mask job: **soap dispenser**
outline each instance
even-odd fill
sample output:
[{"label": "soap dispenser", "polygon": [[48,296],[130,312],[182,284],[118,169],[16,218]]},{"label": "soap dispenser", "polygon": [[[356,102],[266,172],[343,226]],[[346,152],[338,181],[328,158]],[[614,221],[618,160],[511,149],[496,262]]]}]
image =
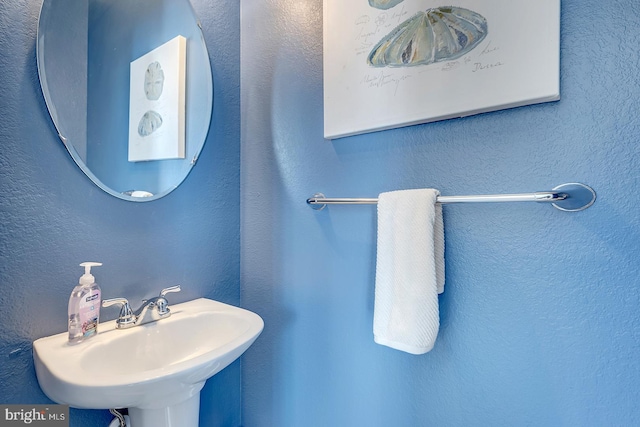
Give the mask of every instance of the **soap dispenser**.
[{"label": "soap dispenser", "polygon": [[68,312],[68,323],[69,343],[76,344],[81,342],[96,335],[98,326],[101,303],[101,291],[94,277],[91,273],[91,267],[103,265],[102,263],[94,262],[84,262],[79,265],[85,268],[85,272],[79,280],[79,284],[74,288],[69,299]]}]

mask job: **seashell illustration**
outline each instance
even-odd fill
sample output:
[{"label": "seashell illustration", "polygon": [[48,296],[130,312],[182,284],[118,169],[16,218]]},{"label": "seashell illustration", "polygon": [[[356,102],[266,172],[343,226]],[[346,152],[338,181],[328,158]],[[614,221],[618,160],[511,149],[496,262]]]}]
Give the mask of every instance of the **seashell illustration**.
[{"label": "seashell illustration", "polygon": [[163,120],[160,114],[154,111],[150,110],[145,113],[139,122],[138,129],[138,134],[143,137],[150,135],[158,129],[162,124]]},{"label": "seashell illustration", "polygon": [[161,64],[156,61],[148,65],[145,73],[144,88],[147,99],[152,100],[158,100],[162,94],[165,76]]},{"label": "seashell illustration", "polygon": [[460,57],[474,49],[486,36],[488,31],[487,21],[482,15],[467,9],[450,6],[443,6],[419,12],[399,25],[380,41],[372,50],[367,59],[368,64],[375,67],[402,67],[424,65],[455,59]]},{"label": "seashell illustration", "polygon": [[372,7],[379,9],[386,10],[391,8],[405,0],[369,0],[369,5]]}]

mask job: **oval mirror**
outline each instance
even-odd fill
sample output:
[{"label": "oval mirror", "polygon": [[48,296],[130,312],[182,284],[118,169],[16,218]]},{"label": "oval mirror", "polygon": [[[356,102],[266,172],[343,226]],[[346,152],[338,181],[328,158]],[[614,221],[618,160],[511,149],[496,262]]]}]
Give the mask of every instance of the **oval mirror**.
[{"label": "oval mirror", "polygon": [[48,109],[60,137],[76,163],[94,183],[111,195],[130,201],[148,201],[160,198],[172,191],[184,180],[196,162],[207,136],[211,116],[213,87],[209,57],[199,22],[189,0],[44,0],[39,17],[37,41],[37,65],[42,89]]}]

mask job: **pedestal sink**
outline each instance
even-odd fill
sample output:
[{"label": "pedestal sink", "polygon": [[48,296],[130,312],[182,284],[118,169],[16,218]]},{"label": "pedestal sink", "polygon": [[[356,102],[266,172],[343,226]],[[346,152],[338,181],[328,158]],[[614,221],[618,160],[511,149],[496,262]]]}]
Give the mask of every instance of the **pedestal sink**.
[{"label": "pedestal sink", "polygon": [[256,313],[208,299],[201,298],[181,304],[171,305],[171,317],[129,329],[115,329],[115,321],[100,323],[98,335],[78,345],[69,345],[67,332],[36,340],[33,345],[37,378],[43,391],[53,401],[76,408],[95,409],[128,408],[132,427],[198,427],[200,392],[206,380],[220,371],[240,356],[255,340],[263,329],[263,321]]}]

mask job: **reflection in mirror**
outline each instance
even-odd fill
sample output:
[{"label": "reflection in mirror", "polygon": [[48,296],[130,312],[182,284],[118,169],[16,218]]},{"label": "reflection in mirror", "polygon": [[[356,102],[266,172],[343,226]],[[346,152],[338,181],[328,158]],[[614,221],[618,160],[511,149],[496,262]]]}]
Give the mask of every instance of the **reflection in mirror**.
[{"label": "reflection in mirror", "polygon": [[[189,0],[44,0],[38,26],[37,49],[38,71],[46,103],[59,135],[75,162],[100,188],[115,196],[130,201],[149,201],[162,197],[177,187],[186,177],[195,163],[205,141],[210,123],[213,94],[211,70],[207,50],[199,24]],[[182,153],[168,155],[143,155],[129,160],[129,146],[135,142],[129,127],[141,143],[153,148],[160,144],[174,148],[184,146]],[[143,83],[130,85],[136,75],[131,73],[133,61],[150,58],[144,55],[161,52],[165,66],[147,64],[142,68],[151,75],[142,77]],[[164,45],[179,36],[186,38],[181,65],[172,55],[180,52],[172,47],[167,51]],[[130,120],[129,115],[141,108],[155,112]],[[138,86],[143,93],[140,101],[136,92]],[[185,73],[180,77],[181,66]],[[160,92],[160,81],[164,86]]]}]

